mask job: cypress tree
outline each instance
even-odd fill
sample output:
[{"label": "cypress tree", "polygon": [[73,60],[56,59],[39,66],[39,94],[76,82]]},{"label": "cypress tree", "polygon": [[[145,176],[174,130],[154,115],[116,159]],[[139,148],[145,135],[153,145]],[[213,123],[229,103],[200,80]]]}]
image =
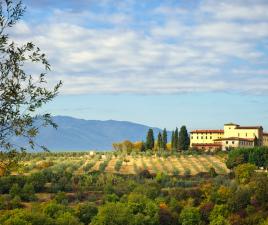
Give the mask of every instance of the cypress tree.
[{"label": "cypress tree", "polygon": [[178,128],[176,127],[174,134],[174,148],[175,150],[179,150],[179,141],[177,140],[179,139],[178,135],[179,137],[178,132]]},{"label": "cypress tree", "polygon": [[148,149],[153,150],[154,146],[154,137],[153,130],[150,128],[148,131],[146,139],[146,147],[147,151]]},{"label": "cypress tree", "polygon": [[163,148],[163,142],[162,135],[159,131],[158,136],[157,142],[158,148],[159,150]]},{"label": "cypress tree", "polygon": [[178,145],[179,149],[184,150],[188,150],[190,143],[190,139],[187,131],[186,126],[182,126],[179,133]]},{"label": "cypress tree", "polygon": [[167,133],[166,128],[164,128],[162,136],[162,145],[164,150],[168,149],[167,148]]},{"label": "cypress tree", "polygon": [[175,134],[173,130],[172,132],[171,143],[171,149],[174,150],[175,149],[174,140],[175,135],[173,134]]},{"label": "cypress tree", "polygon": [[140,152],[145,152],[146,150],[146,146],[144,141],[142,141],[140,149]]}]

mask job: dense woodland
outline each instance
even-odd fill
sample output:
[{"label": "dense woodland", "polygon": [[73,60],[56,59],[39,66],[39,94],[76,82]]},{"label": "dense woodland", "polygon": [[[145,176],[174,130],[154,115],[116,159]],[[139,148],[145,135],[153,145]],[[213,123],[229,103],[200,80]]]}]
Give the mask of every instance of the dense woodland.
[{"label": "dense woodland", "polygon": [[[268,164],[268,148],[256,148],[252,149],[235,149],[230,152],[226,161],[231,173],[224,175],[217,174],[213,167],[206,173],[201,173],[194,176],[187,174],[175,175],[168,175],[163,171],[153,175],[147,170],[141,170],[135,175],[112,174],[101,171],[94,171],[83,174],[74,173],[80,164],[61,164],[61,166],[54,166],[48,161],[40,166],[37,173],[34,168],[30,168],[19,175],[5,175],[0,178],[0,224],[8,225],[13,224],[30,224],[34,225],[49,224],[63,225],[68,224],[120,225],[133,224],[179,224],[186,225],[207,224],[214,225],[229,224],[234,225],[245,224],[254,225],[258,224],[263,225],[268,224],[268,181],[267,172],[259,168],[266,168]],[[33,161],[37,158],[45,159],[49,156],[56,158],[61,154],[28,154],[23,157]],[[87,153],[65,153],[68,158],[74,155],[80,155],[84,158]],[[50,198],[46,199],[49,194]]]}]

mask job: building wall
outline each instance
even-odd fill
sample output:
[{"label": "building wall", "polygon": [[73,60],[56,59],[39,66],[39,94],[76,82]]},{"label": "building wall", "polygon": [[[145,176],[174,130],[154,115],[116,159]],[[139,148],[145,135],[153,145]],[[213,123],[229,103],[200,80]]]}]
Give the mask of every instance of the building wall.
[{"label": "building wall", "polygon": [[224,138],[235,137],[237,137],[237,132],[236,127],[239,125],[233,124],[231,125],[227,124],[225,125],[224,126]]},{"label": "building wall", "polygon": [[225,125],[224,128],[224,137],[226,138],[231,137],[248,138],[255,138],[255,135],[258,139],[262,137],[262,133],[260,129],[256,128],[257,129],[248,129],[240,128],[236,125],[232,126]]},{"label": "building wall", "polygon": [[263,145],[263,132],[262,128],[246,128],[240,127],[237,125],[225,125],[224,128],[224,138],[235,137],[243,138],[254,139],[255,137],[258,139],[259,143],[257,144],[262,145]]},{"label": "building wall", "polygon": [[227,150],[229,148],[239,148],[237,147],[245,148],[249,148],[254,147],[254,143],[253,141],[239,140],[223,140],[221,141],[222,145],[222,150]]},{"label": "building wall", "polygon": [[239,147],[239,140],[223,140],[222,143],[222,150],[227,150],[229,148],[235,148]]},{"label": "building wall", "polygon": [[205,143],[210,144],[214,143],[214,140],[217,139],[221,138],[223,137],[223,133],[206,132],[200,132],[196,133],[191,133],[190,136],[190,147],[192,147],[192,144],[203,144]]},{"label": "building wall", "polygon": [[[258,139],[258,143],[257,144],[261,146],[268,146],[268,134],[263,132],[263,128],[258,126],[254,127],[246,127],[240,126],[236,124],[226,124],[225,123],[223,132],[214,132],[217,131],[221,131],[219,130],[199,130],[191,132],[190,137],[190,147],[193,147],[193,144],[212,144],[217,142],[213,141],[217,139],[228,138],[234,138],[234,140],[219,140],[219,143],[221,143],[223,148],[223,150],[230,147],[234,148],[237,147],[253,147],[254,145],[254,141],[253,141],[238,140],[237,138],[251,139],[252,140],[256,137]],[[212,131],[213,132],[208,132],[208,131]]]}]

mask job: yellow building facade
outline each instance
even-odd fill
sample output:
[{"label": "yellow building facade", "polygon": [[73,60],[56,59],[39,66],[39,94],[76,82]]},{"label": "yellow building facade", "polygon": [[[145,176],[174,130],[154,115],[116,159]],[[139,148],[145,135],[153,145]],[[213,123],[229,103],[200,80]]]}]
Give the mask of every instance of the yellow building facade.
[{"label": "yellow building facade", "polygon": [[224,125],[224,129],[220,130],[194,130],[190,132],[190,147],[200,149],[207,151],[220,150],[227,150],[231,148],[242,147],[266,146],[268,146],[268,133],[264,133],[262,126],[242,126],[233,123],[229,123]]}]

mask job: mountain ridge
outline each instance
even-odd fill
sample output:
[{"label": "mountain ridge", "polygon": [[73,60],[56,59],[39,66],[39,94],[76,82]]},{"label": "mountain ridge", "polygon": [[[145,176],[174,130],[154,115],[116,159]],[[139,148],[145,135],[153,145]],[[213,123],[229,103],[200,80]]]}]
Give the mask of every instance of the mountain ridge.
[{"label": "mountain ridge", "polygon": [[49,150],[54,151],[84,151],[91,150],[106,151],[112,149],[112,143],[127,140],[134,141],[138,141],[145,140],[148,129],[152,128],[154,132],[156,139],[158,132],[162,132],[162,129],[145,125],[138,123],[128,121],[108,120],[90,120],[78,118],[67,116],[53,116],[54,122],[58,125],[57,129],[50,127],[40,129],[40,133],[36,139],[38,144],[46,146]]}]

